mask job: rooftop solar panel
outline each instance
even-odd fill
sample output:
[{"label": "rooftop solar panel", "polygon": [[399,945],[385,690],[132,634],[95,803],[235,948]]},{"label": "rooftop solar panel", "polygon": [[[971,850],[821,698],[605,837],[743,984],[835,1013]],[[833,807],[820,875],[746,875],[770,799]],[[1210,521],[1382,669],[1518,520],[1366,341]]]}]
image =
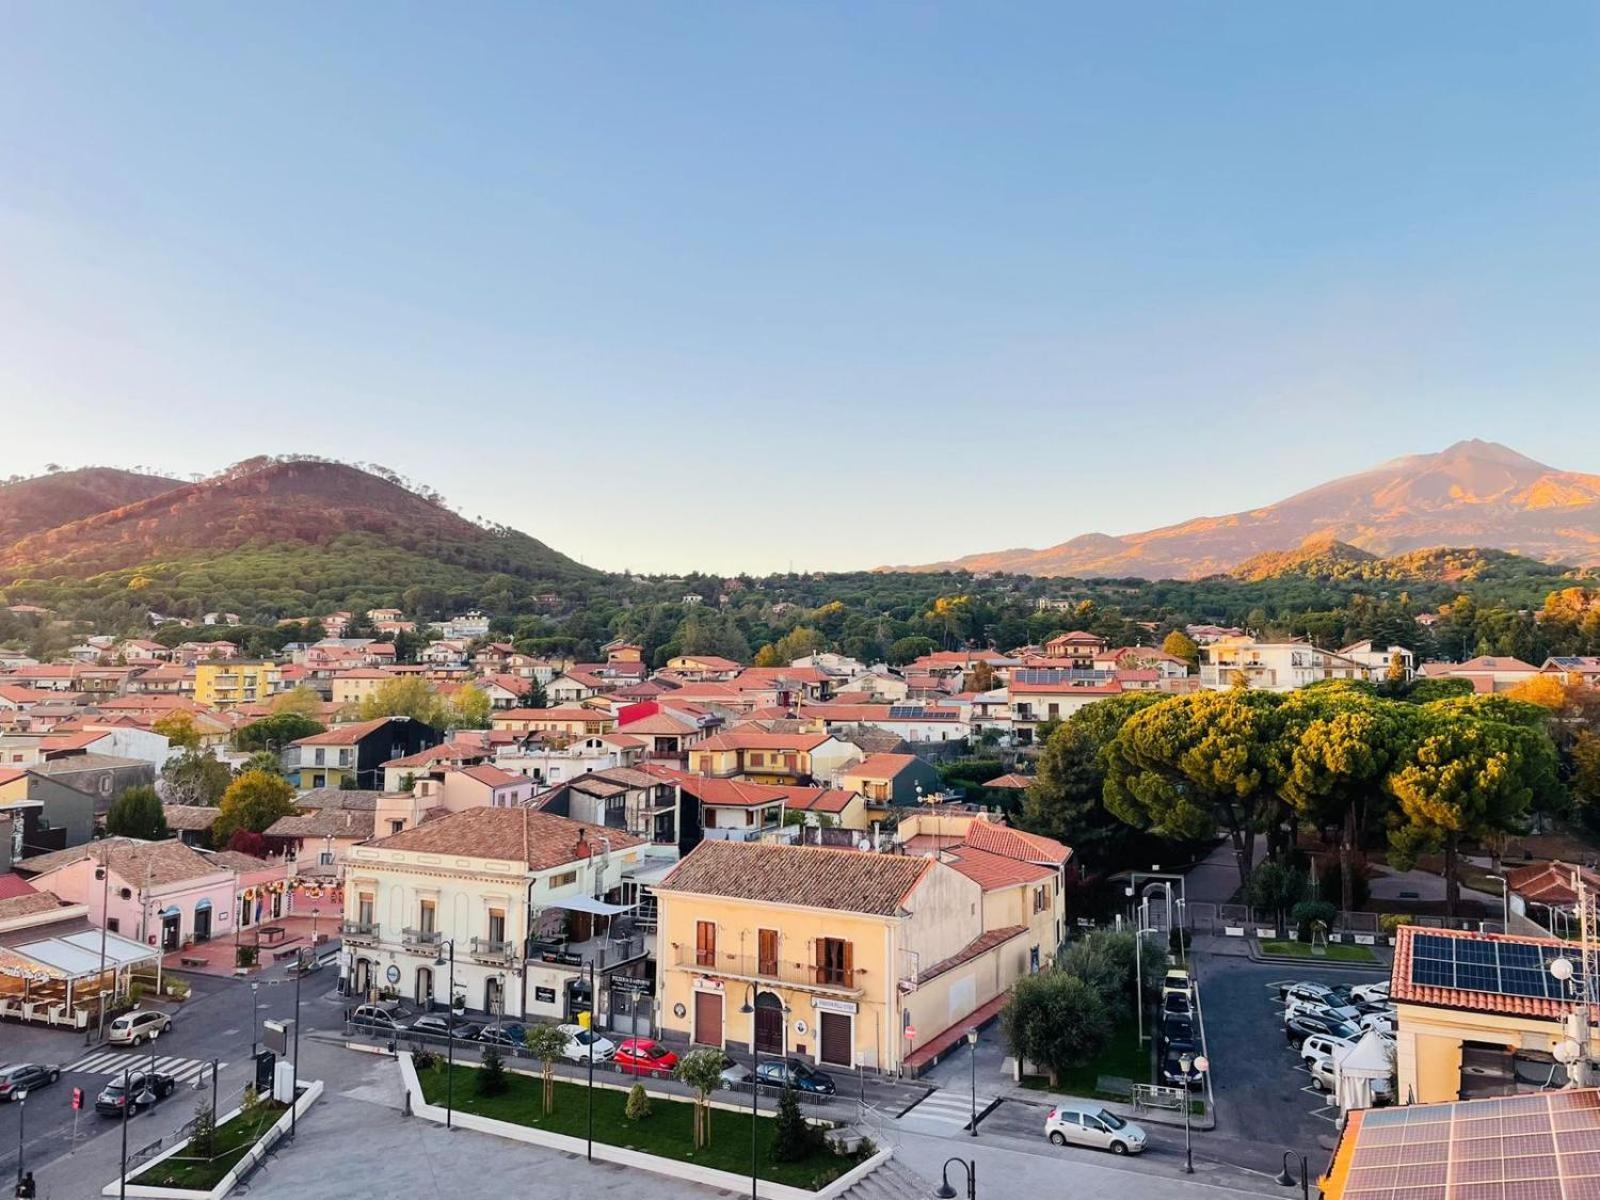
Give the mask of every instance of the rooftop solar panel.
[{"label": "rooftop solar panel", "polygon": [[1364,1112],[1350,1153],[1348,1177],[1342,1200],[1600,1200],[1600,1096],[1594,1088]]},{"label": "rooftop solar panel", "polygon": [[[1527,942],[1457,937],[1418,933],[1412,939],[1411,982],[1416,985],[1541,999],[1563,1000],[1573,997],[1573,989],[1550,975],[1549,966],[1557,957],[1568,956],[1576,962],[1578,951]],[[1592,981],[1591,994],[1600,996],[1600,976]]]}]

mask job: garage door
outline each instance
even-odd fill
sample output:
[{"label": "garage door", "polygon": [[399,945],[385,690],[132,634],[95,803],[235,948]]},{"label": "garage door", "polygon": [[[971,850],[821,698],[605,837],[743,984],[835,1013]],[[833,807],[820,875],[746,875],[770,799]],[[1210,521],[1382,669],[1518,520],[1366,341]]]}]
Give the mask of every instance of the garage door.
[{"label": "garage door", "polygon": [[720,994],[705,992],[695,992],[695,1020],[694,1041],[699,1044],[721,1047],[722,1043],[722,998]]},{"label": "garage door", "polygon": [[852,1065],[852,1018],[847,1015],[823,1011],[820,1015],[820,1058],[825,1063],[847,1067]]}]

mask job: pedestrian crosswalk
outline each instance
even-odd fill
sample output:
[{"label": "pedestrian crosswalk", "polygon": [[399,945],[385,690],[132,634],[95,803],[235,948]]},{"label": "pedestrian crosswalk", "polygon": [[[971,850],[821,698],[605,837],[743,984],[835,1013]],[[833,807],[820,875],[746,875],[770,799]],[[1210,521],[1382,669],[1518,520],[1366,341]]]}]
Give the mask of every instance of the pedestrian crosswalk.
[{"label": "pedestrian crosswalk", "polygon": [[[936,1129],[942,1133],[965,1130],[971,1122],[974,1104],[971,1093],[939,1089],[932,1092],[897,1118],[904,1124],[917,1124]],[[980,1117],[994,1102],[993,1098],[979,1094],[976,1098],[975,1108]]]},{"label": "pedestrian crosswalk", "polygon": [[[118,1075],[127,1070],[137,1071],[150,1069],[153,1061],[155,1070],[159,1073],[170,1074],[180,1083],[196,1079],[209,1072],[211,1061],[188,1058],[153,1056],[149,1053],[102,1051],[84,1057],[62,1068],[66,1072],[80,1072],[93,1074]],[[218,1062],[219,1070],[227,1066],[226,1062]]]}]

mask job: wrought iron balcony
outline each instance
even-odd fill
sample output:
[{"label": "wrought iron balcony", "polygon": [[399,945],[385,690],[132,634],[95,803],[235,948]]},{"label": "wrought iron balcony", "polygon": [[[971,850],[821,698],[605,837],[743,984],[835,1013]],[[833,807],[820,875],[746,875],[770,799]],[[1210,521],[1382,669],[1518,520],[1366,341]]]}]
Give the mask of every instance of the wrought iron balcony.
[{"label": "wrought iron balcony", "polygon": [[379,935],[379,926],[373,921],[344,921],[341,926],[341,936],[343,940],[351,942],[368,943],[377,942]]},{"label": "wrought iron balcony", "polygon": [[431,952],[437,949],[442,943],[442,933],[438,931],[428,931],[413,929],[403,929],[402,934],[402,948],[418,952]]},{"label": "wrought iron balcony", "polygon": [[513,943],[509,941],[474,937],[471,941],[471,954],[473,958],[484,961],[501,962],[507,961],[512,957]]}]

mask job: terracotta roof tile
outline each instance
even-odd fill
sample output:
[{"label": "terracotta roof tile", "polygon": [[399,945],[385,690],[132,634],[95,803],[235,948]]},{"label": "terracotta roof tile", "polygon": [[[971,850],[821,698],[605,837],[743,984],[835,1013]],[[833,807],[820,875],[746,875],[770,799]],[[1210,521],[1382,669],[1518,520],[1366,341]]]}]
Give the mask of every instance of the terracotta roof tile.
[{"label": "terracotta roof tile", "polygon": [[136,886],[149,882],[158,886],[218,874],[218,868],[199,852],[175,839],[153,842],[117,837],[19,860],[15,865],[19,870],[38,875],[67,866],[85,859],[106,860],[119,879]]},{"label": "terracotta roof tile", "polygon": [[976,848],[968,844],[947,850],[944,860],[948,865],[974,881],[985,891],[1042,882],[1053,877],[1055,872],[1052,868]]},{"label": "terracotta roof tile", "polygon": [[891,916],[899,909],[910,892],[937,865],[928,859],[823,848],[710,840],[701,843],[655,888],[659,892],[673,892]]},{"label": "terracotta roof tile", "polygon": [[1057,840],[1015,829],[1009,826],[975,819],[970,824],[963,840],[966,845],[1019,860],[1033,862],[1046,862],[1058,865],[1064,864],[1072,854],[1071,849]]},{"label": "terracotta roof tile", "polygon": [[618,830],[576,821],[540,811],[520,808],[478,808],[452,813],[373,843],[375,848],[525,862],[531,870],[544,870],[587,857],[601,848],[601,838],[608,838],[613,851],[641,844],[643,840]]},{"label": "terracotta roof tile", "polygon": [[1014,925],[988,931],[979,936],[955,954],[937,962],[919,974],[916,981],[920,985],[983,954],[988,951],[1027,932],[1027,926]]},{"label": "terracotta roof tile", "polygon": [[1475,991],[1420,984],[1412,982],[1413,938],[1420,935],[1507,942],[1519,944],[1558,947],[1571,950],[1574,944],[1551,938],[1536,938],[1476,933],[1402,924],[1397,930],[1391,978],[1391,1001],[1470,1011],[1562,1019],[1574,1006],[1573,1002],[1545,998]]}]

